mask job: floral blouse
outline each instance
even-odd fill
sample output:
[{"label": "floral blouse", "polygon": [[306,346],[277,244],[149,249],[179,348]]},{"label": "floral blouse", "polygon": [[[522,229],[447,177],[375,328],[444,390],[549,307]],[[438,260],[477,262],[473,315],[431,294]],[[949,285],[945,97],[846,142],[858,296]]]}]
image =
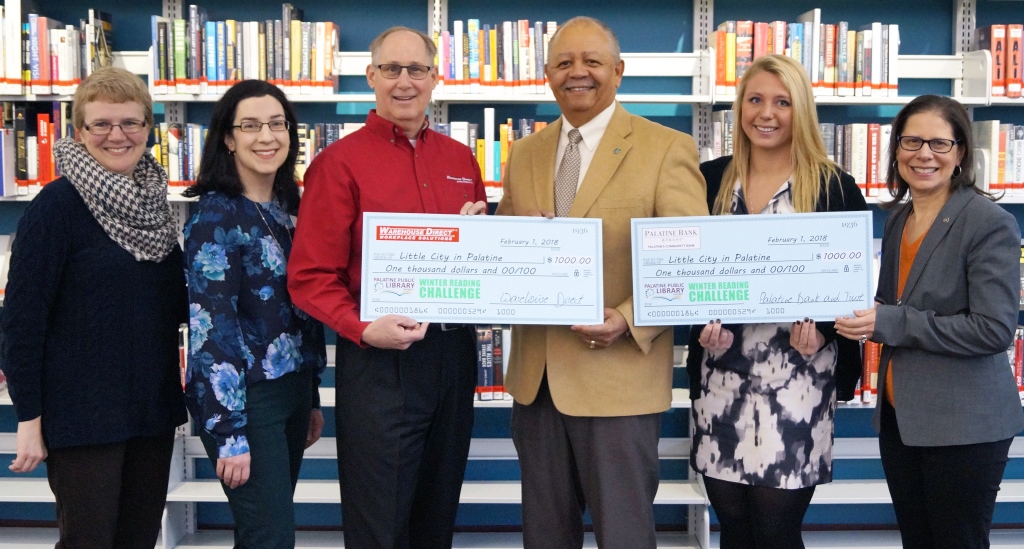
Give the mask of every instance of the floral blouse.
[{"label": "floral blouse", "polygon": [[313,369],[318,380],[311,388],[314,407],[320,407],[316,384],[327,363],[323,325],[293,305],[287,290],[286,267],[291,248],[293,227],[289,215],[275,202],[258,204],[242,196],[230,197],[222,193],[212,192],[201,197],[192,217],[185,227],[185,264],[190,306],[189,352],[186,379],[186,403],[193,417],[216,441],[221,459],[249,452],[246,436],[246,387],[264,380],[276,379],[288,373]]}]

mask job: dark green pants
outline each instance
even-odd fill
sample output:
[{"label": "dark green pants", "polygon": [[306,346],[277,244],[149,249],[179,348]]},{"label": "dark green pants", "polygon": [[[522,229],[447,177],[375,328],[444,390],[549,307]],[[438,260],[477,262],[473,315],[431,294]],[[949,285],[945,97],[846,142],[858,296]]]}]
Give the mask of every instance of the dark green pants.
[{"label": "dark green pants", "polygon": [[[305,371],[285,375],[279,379],[263,381],[248,387],[246,406],[247,417],[246,434],[250,450],[250,476],[246,483],[234,489],[222,486],[228,498],[235,524],[235,549],[292,549],[295,544],[295,522],[293,496],[301,465],[311,412],[313,383],[312,372]],[[207,453],[216,468],[218,451],[212,438],[202,431],[200,435]]]}]

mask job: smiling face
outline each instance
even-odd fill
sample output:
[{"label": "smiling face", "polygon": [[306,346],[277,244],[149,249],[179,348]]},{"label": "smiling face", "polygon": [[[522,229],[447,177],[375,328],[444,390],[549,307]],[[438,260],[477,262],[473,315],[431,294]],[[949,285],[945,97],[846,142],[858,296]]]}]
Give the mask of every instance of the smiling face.
[{"label": "smiling face", "polygon": [[[237,127],[226,134],[224,141],[228,149],[234,153],[236,167],[241,181],[246,188],[252,185],[264,186],[272,183],[277,171],[284,163],[289,152],[290,136],[289,131],[272,131],[268,124],[263,124],[259,132],[243,132]],[[234,125],[238,125],[245,121],[254,121],[260,123],[270,122],[276,120],[286,120],[284,109],[278,100],[269,95],[260,97],[250,97],[239,102],[235,110]]]},{"label": "smiling face", "polygon": [[[134,134],[125,134],[120,127],[114,127],[108,135],[94,135],[87,130],[81,132],[82,141],[89,153],[108,171],[130,177],[146,149],[147,133],[146,128]],[[84,128],[99,122],[119,125],[127,121],[145,122],[144,107],[136,102],[114,103],[102,101],[93,101],[84,105]]]},{"label": "smiling face", "polygon": [[[437,83],[437,70],[422,38],[414,33],[406,31],[397,31],[387,35],[381,43],[376,57],[367,68],[367,81],[375,94],[377,115],[399,126],[413,140],[423,126],[432,91]],[[413,80],[409,75],[407,70],[402,70],[398,78],[392,79],[385,78],[376,66],[380,64],[419,65],[432,67],[427,77],[421,80]]]},{"label": "smiling face", "polygon": [[792,143],[792,121],[793,115],[792,100],[789,92],[777,75],[767,72],[760,72],[747,78],[742,104],[741,127],[753,147],[773,151],[783,149],[788,150]]},{"label": "smiling face", "polygon": [[624,69],[624,62],[615,58],[611,37],[598,25],[588,22],[580,22],[561,28],[555,40],[549,44],[548,60],[544,70],[552,91],[563,115],[575,127],[579,127],[592,119],[612,104],[621,81]]},{"label": "smiling face", "polygon": [[[924,144],[918,151],[908,151],[899,146],[896,157],[899,174],[909,186],[912,199],[933,194],[949,192],[953,172],[963,156],[963,152],[959,145],[953,145],[953,149],[946,153],[934,153],[928,144]],[[926,111],[915,114],[908,118],[901,135],[917,137],[923,140],[939,139],[956,140],[952,127],[945,119],[935,112]]]}]

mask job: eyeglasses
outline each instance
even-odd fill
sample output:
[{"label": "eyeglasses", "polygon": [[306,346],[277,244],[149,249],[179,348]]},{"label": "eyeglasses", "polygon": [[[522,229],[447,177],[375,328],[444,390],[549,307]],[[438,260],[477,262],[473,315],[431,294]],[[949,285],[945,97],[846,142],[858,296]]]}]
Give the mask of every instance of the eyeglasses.
[{"label": "eyeglasses", "polygon": [[897,136],[898,143],[901,148],[908,151],[919,151],[926,143],[932,152],[937,153],[947,153],[951,151],[954,145],[958,144],[960,140],[940,139],[923,140],[919,137],[911,136]]},{"label": "eyeglasses", "polygon": [[388,64],[380,64],[376,66],[384,77],[388,79],[398,79],[403,69],[405,69],[412,80],[424,80],[428,75],[433,67],[422,65],[403,65],[390,63]]},{"label": "eyeglasses", "polygon": [[105,121],[101,121],[90,124],[83,125],[84,129],[90,133],[97,136],[107,135],[112,132],[114,127],[119,127],[124,134],[135,134],[145,130],[148,122],[133,120],[126,120],[119,124],[113,124]]},{"label": "eyeglasses", "polygon": [[263,126],[268,125],[271,131],[276,132],[287,131],[290,127],[290,122],[286,120],[274,120],[269,122],[246,121],[231,127],[240,129],[242,132],[253,133],[262,131]]}]

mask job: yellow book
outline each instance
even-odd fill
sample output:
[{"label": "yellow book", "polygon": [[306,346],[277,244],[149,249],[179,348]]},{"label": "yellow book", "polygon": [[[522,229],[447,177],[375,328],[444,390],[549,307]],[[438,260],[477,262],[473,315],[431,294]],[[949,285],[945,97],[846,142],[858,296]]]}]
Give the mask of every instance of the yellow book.
[{"label": "yellow book", "polygon": [[302,22],[294,19],[290,23],[290,49],[291,79],[294,81],[299,81],[302,67]]},{"label": "yellow book", "polygon": [[488,180],[485,168],[485,160],[486,156],[485,151],[485,139],[477,139],[476,144],[476,158],[480,169],[482,182]]},{"label": "yellow book", "polygon": [[496,29],[490,29],[488,38],[489,44],[490,62],[489,62],[491,74],[490,75],[490,81],[495,83],[498,79],[498,70],[497,47],[497,33]]},{"label": "yellow book", "polygon": [[502,124],[499,126],[500,160],[500,172],[503,179],[509,148],[508,142],[509,144],[508,136],[511,126],[510,122],[509,124]]}]

